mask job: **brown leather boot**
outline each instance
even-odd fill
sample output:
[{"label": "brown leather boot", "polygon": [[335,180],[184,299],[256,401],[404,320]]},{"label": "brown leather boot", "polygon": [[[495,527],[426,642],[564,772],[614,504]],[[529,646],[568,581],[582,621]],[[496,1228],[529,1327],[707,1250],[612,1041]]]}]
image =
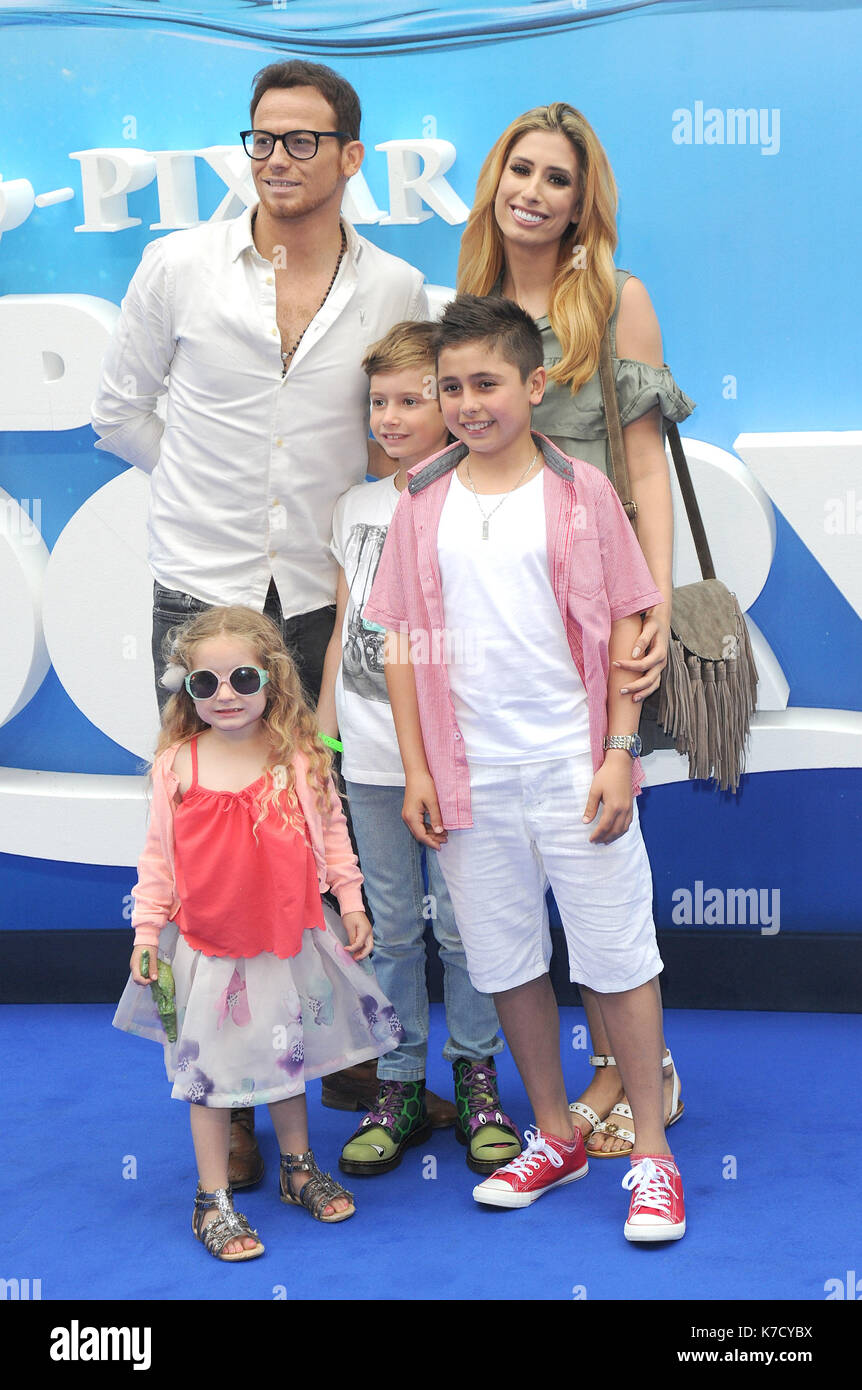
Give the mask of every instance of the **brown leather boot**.
[{"label": "brown leather boot", "polygon": [[228,1180],[232,1189],[243,1189],[253,1187],[260,1182],[264,1174],[264,1163],[258,1147],[254,1132],[254,1108],[243,1108],[231,1110]]},{"label": "brown leather boot", "polygon": [[[324,1077],[322,1083],[322,1103],[329,1108],[348,1111],[369,1111],[375,1108],[378,1094],[377,1061],[373,1059]],[[425,1096],[428,1118],[433,1129],[450,1127],[455,1124],[457,1113],[455,1105],[426,1089]]]}]

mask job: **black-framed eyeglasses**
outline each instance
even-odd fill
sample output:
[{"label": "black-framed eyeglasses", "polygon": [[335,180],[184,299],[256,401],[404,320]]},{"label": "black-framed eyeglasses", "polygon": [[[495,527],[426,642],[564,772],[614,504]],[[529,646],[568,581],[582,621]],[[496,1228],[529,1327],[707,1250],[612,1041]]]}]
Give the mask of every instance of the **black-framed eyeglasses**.
[{"label": "black-framed eyeglasses", "polygon": [[320,139],[324,137],[335,137],[341,140],[351,140],[351,136],[345,132],[301,130],[289,131],[281,134],[260,130],[248,130],[240,133],[245,151],[251,159],[260,160],[266,159],[272,154],[276,141],[280,141],[289,157],[299,160],[310,160],[317,154]]},{"label": "black-framed eyeglasses", "polygon": [[[230,673],[228,680],[233,690],[239,695],[246,696],[257,694],[269,680],[268,672],[253,666],[239,666]],[[201,668],[191,672],[185,677],[185,687],[194,700],[210,699],[216,694],[222,682],[222,678],[216,673],[210,670]]]}]

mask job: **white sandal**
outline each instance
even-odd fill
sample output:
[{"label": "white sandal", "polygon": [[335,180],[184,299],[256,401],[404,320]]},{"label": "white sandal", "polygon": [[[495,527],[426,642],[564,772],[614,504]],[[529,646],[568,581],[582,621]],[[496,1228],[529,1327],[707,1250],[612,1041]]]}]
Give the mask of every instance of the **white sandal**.
[{"label": "white sandal", "polygon": [[[606,1120],[597,1122],[592,1133],[608,1134],[624,1142],[629,1147],[613,1150],[601,1150],[586,1148],[589,1157],[597,1159],[629,1157],[633,1153],[636,1140],[635,1131],[620,1125],[610,1117],[615,1116],[632,1121],[634,1116],[628,1103],[621,1102],[613,1106]],[[662,1061],[662,1068],[673,1067],[673,1079],[670,1114],[664,1129],[669,1128],[680,1119],[685,1107],[680,1098],[680,1080],[669,1049]],[[601,1065],[610,1065],[614,1063],[612,1058],[607,1058]]]},{"label": "white sandal", "polygon": [[[569,1104],[569,1111],[577,1114],[586,1119],[592,1127],[590,1133],[583,1136],[585,1141],[603,1124],[601,1117],[589,1105],[579,1101]],[[605,1054],[592,1054],[589,1058],[590,1065],[595,1068],[600,1068],[616,1065],[615,1057]]]}]

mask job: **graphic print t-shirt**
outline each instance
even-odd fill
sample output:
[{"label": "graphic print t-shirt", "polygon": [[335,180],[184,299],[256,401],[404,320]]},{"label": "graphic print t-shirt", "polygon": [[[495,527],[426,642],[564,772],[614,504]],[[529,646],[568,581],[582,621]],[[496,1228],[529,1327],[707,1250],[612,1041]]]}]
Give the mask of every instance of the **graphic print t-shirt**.
[{"label": "graphic print t-shirt", "polygon": [[342,662],[336,679],[335,698],[340,737],[343,744],[342,773],[345,780],[374,785],[403,786],[405,781],[384,675],[384,633],[363,627],[363,610],[373,584],[388,529],[400,496],[392,477],[354,487],[340,498],[334,510],[332,552],[345,573],[349,594],[342,631]]}]

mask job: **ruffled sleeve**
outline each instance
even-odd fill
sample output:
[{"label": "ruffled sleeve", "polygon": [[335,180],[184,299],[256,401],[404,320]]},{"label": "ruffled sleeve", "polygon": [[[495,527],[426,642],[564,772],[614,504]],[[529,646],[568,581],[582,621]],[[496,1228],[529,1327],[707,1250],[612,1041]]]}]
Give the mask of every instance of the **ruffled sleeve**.
[{"label": "ruffled sleeve", "polygon": [[684,421],[694,411],[695,403],[678,387],[667,365],[658,368],[633,359],[614,359],[614,374],[622,425],[626,426],[649,412],[657,404],[664,419],[676,423]]}]

